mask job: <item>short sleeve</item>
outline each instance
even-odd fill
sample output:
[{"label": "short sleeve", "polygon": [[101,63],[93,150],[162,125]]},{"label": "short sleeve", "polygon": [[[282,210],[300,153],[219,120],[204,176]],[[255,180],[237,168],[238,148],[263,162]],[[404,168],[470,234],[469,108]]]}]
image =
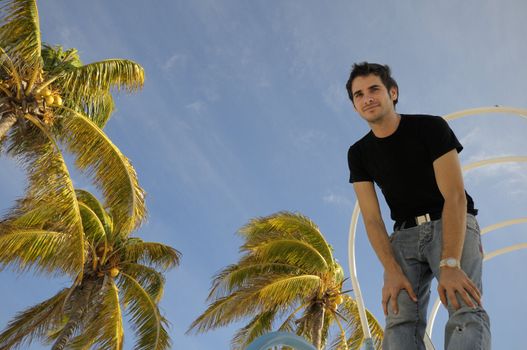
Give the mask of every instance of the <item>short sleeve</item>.
[{"label": "short sleeve", "polygon": [[363,181],[368,181],[373,182],[372,178],[369,174],[364,166],[364,161],[360,152],[359,148],[357,143],[349,148],[348,153],[348,164],[350,172],[349,182],[351,183]]},{"label": "short sleeve", "polygon": [[456,149],[458,153],[462,151],[463,147],[449,126],[446,120],[441,117],[434,116],[429,119],[427,129],[422,131],[430,156],[432,162],[453,149]]}]

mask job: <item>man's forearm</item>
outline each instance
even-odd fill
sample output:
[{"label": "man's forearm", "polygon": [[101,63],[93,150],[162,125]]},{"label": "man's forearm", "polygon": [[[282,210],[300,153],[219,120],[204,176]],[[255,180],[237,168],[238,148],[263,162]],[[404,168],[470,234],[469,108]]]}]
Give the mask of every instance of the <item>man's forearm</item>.
[{"label": "man's forearm", "polygon": [[458,198],[445,200],[442,214],[443,240],[441,259],[452,257],[460,260],[462,253],[466,227],[466,198],[463,192],[463,196]]},{"label": "man's forearm", "polygon": [[399,270],[401,269],[395,258],[388,236],[386,229],[382,221],[374,221],[370,222],[365,222],[366,229],[369,240],[378,258],[386,271]]}]

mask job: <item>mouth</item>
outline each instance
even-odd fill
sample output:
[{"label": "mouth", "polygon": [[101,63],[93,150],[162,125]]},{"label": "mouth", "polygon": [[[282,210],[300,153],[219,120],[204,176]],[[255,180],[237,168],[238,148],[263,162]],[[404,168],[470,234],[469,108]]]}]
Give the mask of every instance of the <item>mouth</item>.
[{"label": "mouth", "polygon": [[365,108],[362,110],[365,112],[367,111],[375,108],[379,106],[376,104],[374,105],[372,105]]}]

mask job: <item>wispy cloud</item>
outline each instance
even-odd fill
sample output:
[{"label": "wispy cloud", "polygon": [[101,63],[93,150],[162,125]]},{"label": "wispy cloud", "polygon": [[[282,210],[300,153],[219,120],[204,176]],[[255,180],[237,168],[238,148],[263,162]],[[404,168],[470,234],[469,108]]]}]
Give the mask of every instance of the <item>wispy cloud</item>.
[{"label": "wispy cloud", "polygon": [[327,106],[336,113],[340,112],[346,107],[350,107],[347,103],[349,100],[346,94],[346,91],[344,87],[343,83],[332,82],[323,93],[323,99]]},{"label": "wispy cloud", "polygon": [[186,108],[189,110],[190,110],[195,113],[200,114],[206,110],[206,103],[202,101],[195,101],[195,102],[188,104],[184,107]]},{"label": "wispy cloud", "polygon": [[163,64],[161,66],[162,70],[166,72],[174,70],[180,68],[184,68],[188,60],[188,56],[184,54],[179,53],[175,53],[165,60]]},{"label": "wispy cloud", "polygon": [[352,206],[352,201],[347,197],[346,196],[330,192],[330,193],[324,195],[322,199],[324,203],[335,205],[340,207],[344,207],[348,208]]}]

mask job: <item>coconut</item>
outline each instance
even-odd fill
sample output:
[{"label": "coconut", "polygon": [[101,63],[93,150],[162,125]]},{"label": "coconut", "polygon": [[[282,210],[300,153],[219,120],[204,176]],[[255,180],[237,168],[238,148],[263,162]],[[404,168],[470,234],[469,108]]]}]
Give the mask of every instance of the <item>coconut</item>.
[{"label": "coconut", "polygon": [[45,101],[47,105],[52,105],[54,101],[54,97],[50,95],[45,97]]},{"label": "coconut", "polygon": [[63,102],[61,97],[59,95],[55,95],[57,96],[54,96],[54,103],[59,106],[62,105],[62,101]]},{"label": "coconut", "polygon": [[120,270],[117,268],[115,267],[111,269],[110,272],[111,277],[115,277],[119,274]]}]

